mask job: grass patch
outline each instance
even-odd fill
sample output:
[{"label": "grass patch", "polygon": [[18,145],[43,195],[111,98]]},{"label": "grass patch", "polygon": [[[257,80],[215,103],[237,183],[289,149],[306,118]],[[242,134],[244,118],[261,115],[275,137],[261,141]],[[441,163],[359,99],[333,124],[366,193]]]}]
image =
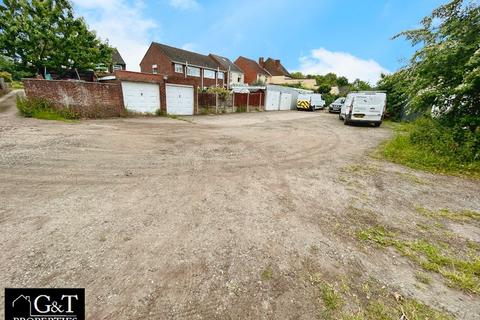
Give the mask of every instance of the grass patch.
[{"label": "grass patch", "polygon": [[[455,131],[440,126],[436,121],[429,119],[421,119],[411,123],[403,123],[393,126],[395,133],[393,138],[385,143],[381,144],[378,151],[376,152],[376,156],[392,162],[404,165],[412,168],[435,173],[439,173],[480,179],[480,168],[479,133],[470,133],[467,131]],[[462,136],[462,141],[458,142],[456,136]]]},{"label": "grass patch", "polygon": [[[340,282],[343,284],[344,290],[337,290],[337,285],[332,284],[323,280],[319,280],[311,283],[319,290],[319,297],[318,297],[320,312],[318,318],[323,319],[362,320],[370,320],[374,319],[391,320],[405,319],[414,320],[449,320],[454,319],[449,314],[434,309],[412,298],[403,297],[399,293],[390,291],[386,286],[371,278],[365,282],[361,281],[355,277],[348,277],[351,279],[343,278]],[[314,273],[313,278],[317,279],[318,273]]]},{"label": "grass patch", "polygon": [[260,274],[261,279],[265,281],[268,281],[273,279],[273,270],[269,267],[265,268]]},{"label": "grass patch", "polygon": [[472,221],[480,221],[480,213],[472,210],[452,211],[448,209],[444,208],[437,211],[429,210],[425,208],[421,207],[416,207],[417,212],[427,217],[437,219],[446,219],[459,222]]},{"label": "grass patch", "polygon": [[337,310],[341,305],[342,304],[342,300],[340,296],[335,290],[333,286],[324,283],[320,285],[320,295],[326,309],[330,312]]},{"label": "grass patch", "polygon": [[430,285],[429,284],[431,283],[431,279],[428,274],[422,272],[418,272],[416,273],[415,274],[415,278],[420,282],[424,284]]},{"label": "grass patch", "polygon": [[401,239],[394,233],[381,226],[375,226],[358,232],[357,236],[361,241],[373,243],[381,247],[392,247],[396,249],[403,255],[426,271],[434,272],[440,274],[446,281],[449,286],[460,289],[466,292],[480,294],[480,257],[477,252],[470,257],[460,257],[458,252],[452,253],[446,244],[441,246],[430,242],[424,239],[414,240],[407,240]]},{"label": "grass patch", "polygon": [[66,121],[74,120],[79,118],[79,115],[72,110],[68,108],[64,108],[60,109],[56,108],[47,101],[40,99],[33,99],[17,98],[17,107],[21,114],[26,117],[41,119],[45,120]]}]

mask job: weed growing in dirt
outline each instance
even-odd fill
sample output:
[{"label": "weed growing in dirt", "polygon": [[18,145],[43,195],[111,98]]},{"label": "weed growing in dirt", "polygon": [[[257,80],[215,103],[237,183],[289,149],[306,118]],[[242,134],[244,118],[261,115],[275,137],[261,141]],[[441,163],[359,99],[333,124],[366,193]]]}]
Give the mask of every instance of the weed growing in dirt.
[{"label": "weed growing in dirt", "polygon": [[235,111],[237,113],[242,113],[247,112],[247,107],[245,106],[238,106]]},{"label": "weed growing in dirt", "polygon": [[456,211],[452,211],[448,209],[441,209],[437,211],[429,210],[425,208],[421,207],[416,207],[416,211],[427,217],[437,219],[448,219],[454,221],[480,221],[480,212],[469,210]]},{"label": "weed growing in dirt", "polygon": [[274,279],[273,278],[273,270],[269,267],[268,267],[265,269],[260,273],[261,279],[266,281]]},{"label": "weed growing in dirt", "polygon": [[320,294],[323,302],[328,312],[331,312],[338,309],[341,305],[342,301],[340,296],[339,295],[335,290],[333,286],[324,283],[320,285]]},{"label": "weed growing in dirt", "polygon": [[42,99],[27,99],[17,97],[17,107],[21,114],[26,117],[30,117],[39,119],[48,120],[66,121],[80,118],[79,115],[72,110],[68,108],[64,108],[60,109],[56,108],[47,101]]},{"label": "weed growing in dirt", "polygon": [[[386,286],[373,279],[368,280],[364,282],[357,278],[356,279],[344,277],[339,281],[334,280],[326,281],[322,278],[320,273],[310,273],[310,283],[319,289],[319,318],[324,319],[363,320],[370,320],[374,319],[391,320],[405,319],[414,320],[451,320],[451,316],[443,312],[435,310],[421,303],[414,299],[404,297],[398,293],[390,291]],[[340,281],[341,285],[337,286]]]},{"label": "weed growing in dirt", "polygon": [[429,185],[430,183],[412,174],[408,173],[399,172],[395,172],[398,176],[403,178],[406,180],[416,184],[423,185]]},{"label": "weed growing in dirt", "polygon": [[428,275],[428,274],[420,272],[416,272],[418,273],[415,273],[415,278],[420,282],[427,285],[431,283],[431,279]]},{"label": "weed growing in dirt", "polygon": [[477,252],[471,257],[462,257],[457,251],[455,255],[446,244],[441,246],[430,242],[424,239],[408,240],[400,239],[392,232],[381,226],[375,226],[358,232],[357,237],[362,241],[370,242],[382,247],[393,247],[398,250],[401,254],[408,258],[426,271],[436,272],[444,277],[449,285],[467,292],[476,294],[480,293],[480,257]]}]

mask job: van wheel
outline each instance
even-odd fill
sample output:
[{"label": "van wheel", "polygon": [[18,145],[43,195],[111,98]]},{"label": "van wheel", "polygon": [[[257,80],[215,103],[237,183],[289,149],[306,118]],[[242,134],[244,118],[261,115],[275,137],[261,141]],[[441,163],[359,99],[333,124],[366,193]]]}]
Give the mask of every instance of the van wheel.
[{"label": "van wheel", "polygon": [[349,125],[349,120],[348,122],[347,117],[345,117],[344,120],[344,125]]},{"label": "van wheel", "polygon": [[342,116],[341,115],[340,113],[339,115],[339,120],[344,120]]},{"label": "van wheel", "polygon": [[315,110],[315,106],[311,106],[310,111],[314,112]]},{"label": "van wheel", "polygon": [[374,125],[376,127],[381,127],[379,126],[383,123],[381,121],[379,122],[375,122]]}]

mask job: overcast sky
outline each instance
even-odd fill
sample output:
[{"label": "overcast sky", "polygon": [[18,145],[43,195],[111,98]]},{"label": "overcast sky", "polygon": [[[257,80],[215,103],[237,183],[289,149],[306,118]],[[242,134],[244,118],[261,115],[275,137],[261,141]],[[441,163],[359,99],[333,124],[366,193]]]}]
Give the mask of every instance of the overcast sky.
[{"label": "overcast sky", "polygon": [[241,55],[257,60],[261,56],[279,59],[289,71],[300,71],[311,74],[323,74],[331,72],[348,77],[352,82],[356,77],[375,84],[381,72],[392,72],[401,67],[414,51],[406,40],[389,40],[392,36],[401,31],[417,27],[421,19],[438,6],[449,1],[431,0],[235,0],[155,0],[73,0],[77,14],[85,17],[88,24],[102,39],[108,39],[111,45],[117,47],[126,61],[128,70],[139,71],[139,63],[150,43],[154,41],[205,54],[212,53],[222,55],[234,60]]}]

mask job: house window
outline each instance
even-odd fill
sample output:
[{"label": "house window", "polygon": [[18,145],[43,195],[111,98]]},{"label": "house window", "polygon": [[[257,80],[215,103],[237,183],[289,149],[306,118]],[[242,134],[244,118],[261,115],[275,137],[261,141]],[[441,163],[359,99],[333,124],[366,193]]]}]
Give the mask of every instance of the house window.
[{"label": "house window", "polygon": [[177,73],[183,73],[183,66],[180,64],[175,64],[174,66],[176,74]]},{"label": "house window", "polygon": [[158,68],[156,64],[155,64],[153,65],[152,66],[152,73],[154,74],[158,74]]},{"label": "house window", "polygon": [[239,83],[243,82],[241,80],[241,76],[239,76],[237,82]]},{"label": "house window", "polygon": [[113,69],[114,71],[123,70],[123,66],[121,65],[120,65],[117,64],[113,66]]},{"label": "house window", "polygon": [[206,70],[205,68],[204,73],[204,77],[210,79],[215,79],[215,71],[211,70]]},{"label": "house window", "polygon": [[224,79],[224,73],[222,72],[218,72],[218,79]]},{"label": "house window", "polygon": [[187,75],[196,77],[200,77],[200,68],[192,67],[188,66],[187,69]]}]

